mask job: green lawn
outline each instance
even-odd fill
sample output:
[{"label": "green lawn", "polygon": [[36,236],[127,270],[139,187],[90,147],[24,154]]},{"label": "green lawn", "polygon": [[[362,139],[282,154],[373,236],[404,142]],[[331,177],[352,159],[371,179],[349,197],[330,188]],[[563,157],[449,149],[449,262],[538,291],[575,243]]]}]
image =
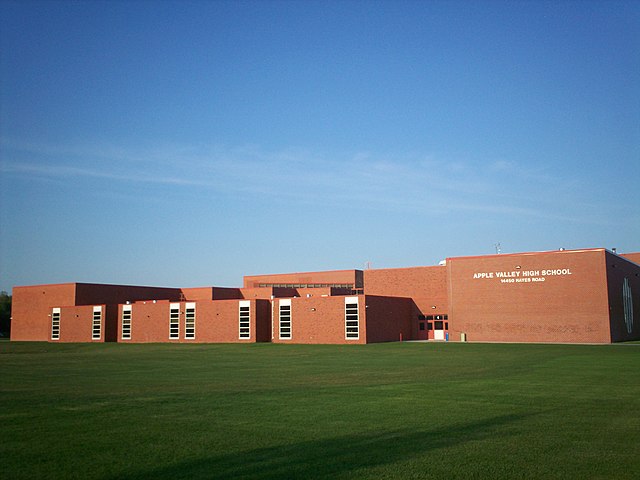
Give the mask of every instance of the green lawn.
[{"label": "green lawn", "polygon": [[229,478],[268,479],[311,478],[429,479],[637,478],[640,467],[640,345],[571,346],[553,345],[393,343],[361,346],[231,345],[162,345],[1,343],[0,348],[0,478],[156,479]]}]

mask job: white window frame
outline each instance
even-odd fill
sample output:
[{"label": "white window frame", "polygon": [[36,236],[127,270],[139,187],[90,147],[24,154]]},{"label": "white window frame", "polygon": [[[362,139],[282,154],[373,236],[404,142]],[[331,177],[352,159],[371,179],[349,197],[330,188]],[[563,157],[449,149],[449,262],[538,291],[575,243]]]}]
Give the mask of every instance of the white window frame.
[{"label": "white window frame", "polygon": [[239,339],[244,340],[251,338],[251,301],[239,301],[239,311],[238,309],[239,317]]},{"label": "white window frame", "polygon": [[179,339],[180,327],[180,303],[170,303],[169,328],[169,340],[175,340]]},{"label": "white window frame", "polygon": [[51,315],[51,340],[60,340],[60,326],[61,308],[53,308]]},{"label": "white window frame", "polygon": [[359,340],[359,297],[345,297],[345,340]]},{"label": "white window frame", "polygon": [[[290,299],[281,299],[279,302],[279,339],[284,340],[292,340],[292,308]],[[288,327],[288,333],[285,331]]]},{"label": "white window frame", "polygon": [[92,325],[92,340],[101,340],[102,338],[102,306],[93,306]]},{"label": "white window frame", "polygon": [[123,305],[122,309],[121,326],[121,340],[131,340],[132,316],[132,305]]},{"label": "white window frame", "polygon": [[196,338],[196,302],[190,302],[185,304],[185,326],[184,339],[192,340]]}]

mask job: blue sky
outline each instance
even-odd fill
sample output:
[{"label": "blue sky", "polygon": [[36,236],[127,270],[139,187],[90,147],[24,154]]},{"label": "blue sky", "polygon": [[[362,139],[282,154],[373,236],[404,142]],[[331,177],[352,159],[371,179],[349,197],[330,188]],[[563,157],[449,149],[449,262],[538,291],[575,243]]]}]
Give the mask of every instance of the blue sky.
[{"label": "blue sky", "polygon": [[76,281],[170,286],[241,285],[243,275],[352,268],[433,265],[445,257],[494,253],[499,241],[503,253],[564,248],[617,247],[620,252],[640,251],[640,2],[267,2],[4,2],[0,3],[0,290],[19,285]]}]

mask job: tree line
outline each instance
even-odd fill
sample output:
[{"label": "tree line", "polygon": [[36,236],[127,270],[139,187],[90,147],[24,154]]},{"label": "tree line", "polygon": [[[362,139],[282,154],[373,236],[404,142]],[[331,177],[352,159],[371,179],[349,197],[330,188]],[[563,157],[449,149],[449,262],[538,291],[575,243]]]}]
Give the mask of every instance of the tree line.
[{"label": "tree line", "polygon": [[0,291],[0,337],[4,338],[8,338],[10,336],[11,318],[11,306],[12,296],[5,291]]}]

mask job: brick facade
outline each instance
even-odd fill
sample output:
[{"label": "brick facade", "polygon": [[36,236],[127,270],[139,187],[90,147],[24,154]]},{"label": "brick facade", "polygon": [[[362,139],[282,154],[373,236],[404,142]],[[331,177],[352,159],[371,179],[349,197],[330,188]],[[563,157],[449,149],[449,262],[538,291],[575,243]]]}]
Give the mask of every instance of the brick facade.
[{"label": "brick facade", "polygon": [[[250,311],[250,337],[242,340],[239,335],[239,312],[240,300],[223,300],[217,301],[203,300],[193,302],[171,302],[167,301],[149,302],[139,302],[128,305],[120,305],[118,311],[118,341],[134,343],[155,343],[160,342],[183,343],[248,343],[270,341],[270,302],[263,300],[248,300]],[[188,304],[192,304],[195,311],[195,331],[194,338],[187,338],[186,331],[186,310]],[[177,338],[170,338],[170,311],[172,306],[178,306],[178,331]],[[130,309],[130,339],[123,338],[123,309]]]},{"label": "brick facade", "polygon": [[[343,344],[423,339],[439,339],[477,341],[605,343],[640,339],[640,253],[618,255],[604,249],[590,249],[448,258],[445,265],[406,268],[295,273],[244,277],[243,288],[212,287],[180,288],[144,287],[77,283],[15,287],[13,291],[12,340],[27,341],[83,342],[97,341],[203,343],[228,342],[323,343]],[[170,326],[171,307],[177,304],[176,317],[179,325]],[[94,309],[100,307],[100,332],[97,338]],[[249,308],[244,315],[240,326],[240,307]],[[240,328],[250,330],[249,338],[243,338]],[[283,320],[281,325],[280,306],[285,306]],[[283,337],[289,327],[292,338]],[[194,319],[187,328],[187,317]]]},{"label": "brick facade", "polygon": [[610,342],[607,278],[604,250],[563,251],[528,254],[499,255],[447,259],[450,290],[450,330],[453,338],[460,338],[460,333],[466,333],[469,341],[492,341],[606,343]]},{"label": "brick facade", "polygon": [[[360,328],[358,339],[346,339],[345,330],[345,296],[325,296],[296,297],[289,299],[274,299],[273,328],[273,343],[334,344],[357,343],[366,343],[366,329],[364,325],[363,312],[365,308],[363,295],[357,296],[360,315]],[[280,334],[280,306],[285,302],[290,304],[291,338],[282,338]]]}]

